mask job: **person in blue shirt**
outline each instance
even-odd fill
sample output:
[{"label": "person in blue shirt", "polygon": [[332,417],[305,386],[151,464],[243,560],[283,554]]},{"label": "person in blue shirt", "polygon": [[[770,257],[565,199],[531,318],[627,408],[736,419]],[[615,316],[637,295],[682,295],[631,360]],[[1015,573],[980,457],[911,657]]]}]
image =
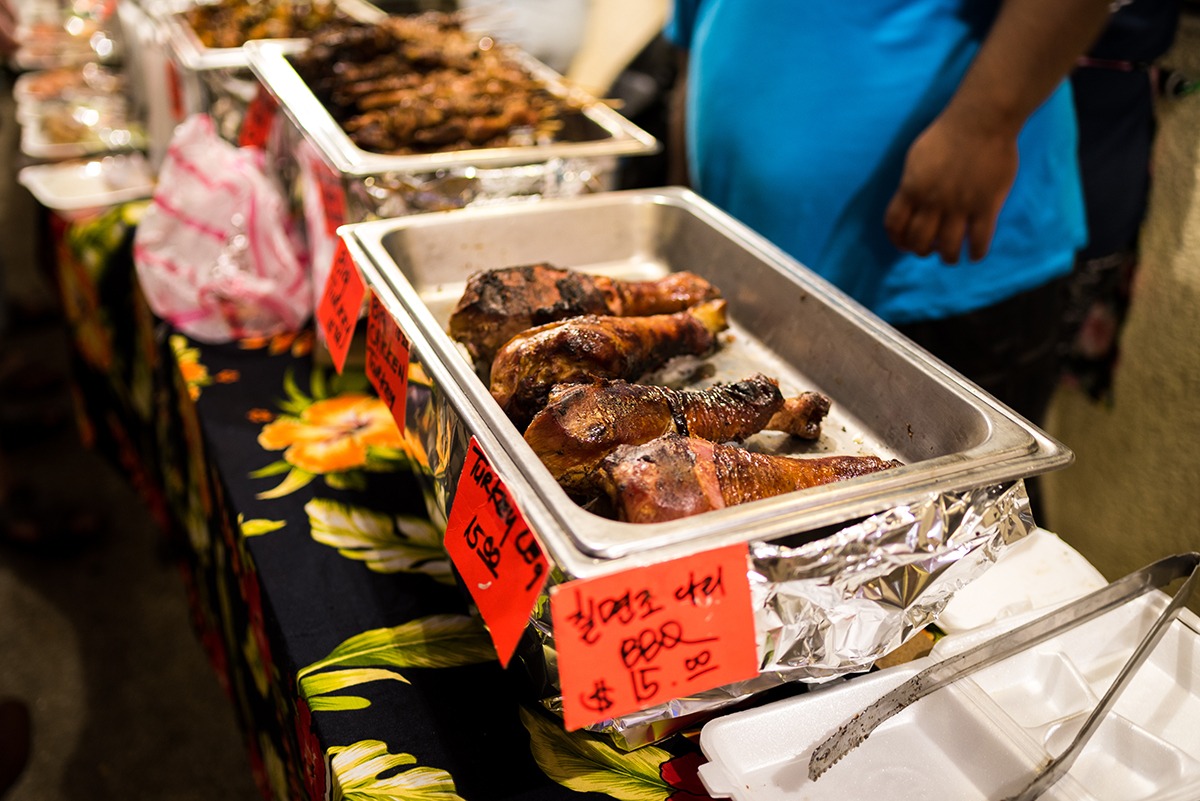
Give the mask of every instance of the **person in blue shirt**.
[{"label": "person in blue shirt", "polygon": [[685,142],[690,183],[699,193],[741,220],[1032,421],[1040,425],[1059,374],[1055,331],[1062,314],[1063,282],[1086,238],[1070,89],[1062,79],[1100,31],[1108,15],[1108,0],[758,0],[675,0],[665,35],[687,54]]}]

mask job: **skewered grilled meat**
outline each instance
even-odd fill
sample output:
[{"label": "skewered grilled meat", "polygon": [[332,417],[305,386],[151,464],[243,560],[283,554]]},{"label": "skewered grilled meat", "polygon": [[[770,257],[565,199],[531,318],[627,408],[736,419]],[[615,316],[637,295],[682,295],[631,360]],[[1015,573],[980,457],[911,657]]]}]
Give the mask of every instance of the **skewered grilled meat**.
[{"label": "skewered grilled meat", "polygon": [[523,330],[570,317],[588,314],[631,316],[671,313],[719,296],[719,291],[708,282],[692,273],[679,272],[654,281],[626,281],[567,270],[544,263],[484,271],[471,276],[461,297],[449,320],[449,333],[463,343],[477,364],[488,365],[503,344]]},{"label": "skewered grilled meat", "polygon": [[399,155],[521,145],[552,141],[568,119],[581,113],[578,101],[556,96],[490,38],[463,30],[459,16],[432,12],[417,16],[393,16],[374,24],[355,24],[322,31],[313,36],[309,49],[291,58],[297,72],[356,145],[372,152]]},{"label": "skewered grilled meat", "polygon": [[643,523],[663,522],[899,466],[899,462],[868,456],[839,455],[801,458],[754,453],[737,446],[718,444],[701,439],[669,434],[643,445],[621,446],[602,460],[596,476],[620,518],[628,522]]},{"label": "skewered grilled meat", "polygon": [[243,0],[220,0],[212,3],[198,3],[182,12],[184,18],[203,45],[212,48],[237,48],[249,40],[295,38],[305,35],[336,22],[349,22],[350,18],[339,10],[334,2],[323,0],[316,2],[293,2],[289,0],[263,0],[249,4]]},{"label": "skewered grilled meat", "polygon": [[547,405],[535,416],[525,432],[525,439],[561,485],[570,491],[586,492],[591,489],[591,474],[600,460],[620,445],[639,445],[668,433],[694,436],[714,441],[740,440],[766,428],[786,431],[809,439],[819,436],[820,424],[831,404],[827,397],[811,391],[789,400],[788,408],[775,380],[758,373],[749,379],[702,390],[674,390],[664,387],[628,383],[621,380],[555,386],[550,393]]},{"label": "skewered grilled meat", "polygon": [[717,342],[716,335],[727,326],[725,300],[712,300],[677,313],[634,317],[584,315],[530,329],[512,338],[497,353],[491,369],[491,393],[513,422],[523,430],[541,407],[554,384],[582,382],[597,378],[634,379],[679,355],[701,355],[713,349]]}]

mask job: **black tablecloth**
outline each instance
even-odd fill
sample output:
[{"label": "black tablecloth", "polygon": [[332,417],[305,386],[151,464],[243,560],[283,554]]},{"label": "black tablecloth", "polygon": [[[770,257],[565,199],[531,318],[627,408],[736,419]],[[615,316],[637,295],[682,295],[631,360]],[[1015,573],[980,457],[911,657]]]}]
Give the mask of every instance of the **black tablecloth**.
[{"label": "black tablecloth", "polygon": [[142,204],[130,204],[72,224],[54,218],[58,277],[73,334],[79,404],[85,436],[120,465],[178,544],[198,634],[238,714],[263,795],[274,798],[434,799],[519,799],[610,796],[623,799],[707,798],[695,774],[700,758],[693,731],[628,754],[587,733],[568,733],[530,697],[517,671],[501,669],[485,630],[455,584],[411,467],[424,456],[400,431],[359,370],[335,371],[314,366],[312,330],[262,340],[213,345],[194,342],[153,317],[138,291],[129,247]]}]

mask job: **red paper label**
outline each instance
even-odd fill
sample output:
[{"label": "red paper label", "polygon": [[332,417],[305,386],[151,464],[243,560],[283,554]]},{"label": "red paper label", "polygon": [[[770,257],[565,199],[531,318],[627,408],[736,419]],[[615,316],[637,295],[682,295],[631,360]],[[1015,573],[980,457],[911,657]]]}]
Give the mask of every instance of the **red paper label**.
[{"label": "red paper label", "polygon": [[313,171],[320,197],[325,220],[327,235],[336,236],[337,228],[345,223],[346,213],[346,204],[345,193],[340,177],[322,162],[315,160]]},{"label": "red paper label", "polygon": [[331,270],[320,302],[316,311],[317,320],[325,335],[327,346],[338,372],[342,372],[357,322],[358,314],[365,292],[365,288],[358,274],[345,242],[339,238],[334,256]]},{"label": "red paper label", "polygon": [[182,83],[177,67],[172,60],[168,59],[165,61],[166,85],[172,118],[177,123],[182,122],[186,115]]},{"label": "red paper label", "polygon": [[525,628],[548,572],[548,564],[537,538],[525,523],[518,508],[476,440],[472,437],[446,528],[445,547],[487,624],[500,661],[507,665]]},{"label": "red paper label", "polygon": [[381,399],[387,404],[401,431],[405,428],[405,416],[410,342],[376,296],[371,297],[367,326],[366,361],[366,373]]},{"label": "red paper label", "polygon": [[757,641],[750,601],[745,544],[732,546],[598,578],[574,581],[551,588],[551,608],[563,700],[565,728],[571,730],[758,675]]},{"label": "red paper label", "polygon": [[267,143],[276,114],[277,104],[265,87],[260,85],[254,99],[247,107],[239,134],[238,145],[244,147],[254,147],[265,148]]}]

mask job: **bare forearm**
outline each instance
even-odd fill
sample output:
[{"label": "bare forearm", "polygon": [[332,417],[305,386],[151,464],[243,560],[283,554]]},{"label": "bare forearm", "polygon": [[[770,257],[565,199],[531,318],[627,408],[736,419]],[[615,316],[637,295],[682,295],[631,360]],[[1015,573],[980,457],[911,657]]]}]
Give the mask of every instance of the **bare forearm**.
[{"label": "bare forearm", "polygon": [[1109,0],[1005,0],[993,25],[976,58],[944,113],[965,120],[990,126],[1015,136],[1029,116],[1051,93],[1072,68],[1076,60],[1097,38],[1109,16]]},{"label": "bare forearm", "polygon": [[965,241],[971,260],[982,259],[990,246],[998,215],[1016,176],[1019,160],[1017,149],[1018,134],[1031,114],[1046,100],[1101,31],[1108,16],[1108,0],[1005,0],[990,32],[946,108],[917,138],[909,149],[899,187],[886,212],[884,225],[895,247],[924,255],[937,251],[946,263],[957,263]]}]

